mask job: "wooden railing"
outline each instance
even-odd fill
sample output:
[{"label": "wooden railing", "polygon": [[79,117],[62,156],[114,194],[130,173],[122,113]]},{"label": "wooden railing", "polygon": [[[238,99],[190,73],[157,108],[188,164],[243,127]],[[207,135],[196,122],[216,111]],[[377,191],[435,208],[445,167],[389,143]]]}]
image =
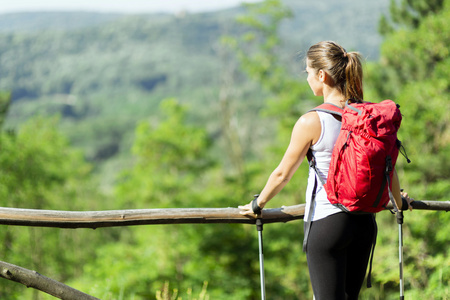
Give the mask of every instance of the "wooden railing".
[{"label": "wooden railing", "polygon": [[[223,223],[233,223],[254,224],[256,219],[241,215],[239,208],[179,208],[157,209],[145,209],[102,211],[65,211],[7,208],[0,208],[0,225],[9,225],[39,227],[74,228],[94,228],[137,225],[166,224]],[[74,300],[92,300],[97,298],[86,294],[44,276],[34,271],[29,270],[4,262],[0,262],[0,277],[37,289],[61,299]],[[271,209],[264,209],[262,215],[263,223],[287,222],[304,218],[305,204]],[[413,201],[412,207],[419,210],[450,211],[450,201],[425,201]]]},{"label": "wooden railing", "polygon": [[[0,208],[0,225],[9,225],[43,227],[70,228],[93,228],[123,226],[138,225],[163,224],[182,224],[205,223],[234,223],[255,224],[255,219],[251,217],[240,216],[238,208],[178,208],[156,209],[144,209],[101,211],[64,211],[6,208]],[[286,222],[303,218],[305,208],[305,204],[290,206],[272,209],[264,209],[262,216],[264,223]],[[450,211],[450,201],[425,201],[414,201],[412,205],[414,209],[442,211]]]}]

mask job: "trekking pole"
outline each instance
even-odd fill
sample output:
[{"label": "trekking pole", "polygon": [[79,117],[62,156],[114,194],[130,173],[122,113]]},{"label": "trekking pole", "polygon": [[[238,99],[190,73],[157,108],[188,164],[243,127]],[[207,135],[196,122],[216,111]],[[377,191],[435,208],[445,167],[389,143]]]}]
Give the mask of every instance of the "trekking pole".
[{"label": "trekking pole", "polygon": [[259,248],[259,256],[260,268],[261,290],[261,300],[265,300],[265,288],[264,267],[263,245],[262,233],[263,229],[262,215],[262,211],[261,207],[258,206],[257,200],[260,194],[256,194],[251,204],[253,212],[255,213],[256,217],[256,227],[258,232]]},{"label": "trekking pole", "polygon": [[261,290],[261,299],[264,300],[266,299],[265,292],[265,287],[264,266],[263,245],[262,233],[263,227],[262,218],[257,218],[256,221],[256,225],[258,233],[259,247],[259,254],[260,270]]},{"label": "trekking pole", "polygon": [[403,212],[401,211],[397,211],[397,222],[399,225],[399,263],[400,283],[400,300],[404,300],[404,291],[403,272],[403,232],[402,228],[403,220]]}]

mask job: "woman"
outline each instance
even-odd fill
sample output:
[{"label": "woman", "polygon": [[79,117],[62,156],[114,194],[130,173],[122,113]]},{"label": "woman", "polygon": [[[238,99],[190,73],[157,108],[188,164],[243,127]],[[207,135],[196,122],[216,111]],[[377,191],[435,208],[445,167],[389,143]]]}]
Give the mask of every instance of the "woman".
[{"label": "woman", "polygon": [[[373,214],[355,215],[346,213],[329,202],[322,184],[318,182],[315,203],[312,213],[307,246],[307,262],[314,294],[316,300],[357,299],[365,276],[373,241],[376,234],[376,223]],[[272,173],[256,202],[258,207],[252,207],[252,203],[239,207],[243,215],[256,216],[254,212],[265,206],[289,181],[305,157],[310,148],[313,152],[319,172],[326,178],[331,158],[332,151],[340,130],[341,123],[330,114],[322,112],[311,111],[301,116],[294,126],[289,145],[279,165]],[[359,52],[347,52],[343,47],[333,42],[325,41],[314,45],[308,50],[306,63],[307,81],[315,96],[322,96],[324,101],[344,108],[346,100],[351,99],[356,102],[362,102],[363,98],[362,78],[363,74]],[[316,173],[310,168],[306,197],[305,221],[309,218],[310,204]],[[398,207],[402,207],[401,194],[397,175],[394,171],[392,191]],[[405,192],[403,196],[411,202]]]}]

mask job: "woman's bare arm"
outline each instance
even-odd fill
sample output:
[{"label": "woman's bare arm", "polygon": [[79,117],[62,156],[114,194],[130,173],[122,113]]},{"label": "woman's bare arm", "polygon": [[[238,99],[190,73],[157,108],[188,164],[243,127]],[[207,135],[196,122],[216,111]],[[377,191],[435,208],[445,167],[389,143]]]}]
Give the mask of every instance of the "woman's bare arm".
[{"label": "woman's bare arm", "polygon": [[[311,112],[302,116],[296,123],[293,129],[289,145],[280,163],[270,175],[266,184],[259,196],[257,202],[259,207],[263,208],[275,195],[279,193],[290,180],[304,159],[309,148],[313,144],[319,139],[321,130],[320,120],[316,112]],[[250,203],[243,206],[239,206],[242,215],[249,215],[254,214]]]}]

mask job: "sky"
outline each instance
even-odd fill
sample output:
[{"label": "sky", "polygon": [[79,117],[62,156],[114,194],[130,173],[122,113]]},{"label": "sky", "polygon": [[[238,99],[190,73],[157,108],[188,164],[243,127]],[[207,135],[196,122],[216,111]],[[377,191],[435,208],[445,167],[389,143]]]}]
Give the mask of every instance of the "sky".
[{"label": "sky", "polygon": [[237,6],[243,2],[258,2],[262,0],[169,0],[0,0],[0,13],[24,12],[35,11],[89,11],[96,12],[135,13],[162,12],[170,12],[175,13],[184,10],[191,12],[203,12],[217,10]]}]

